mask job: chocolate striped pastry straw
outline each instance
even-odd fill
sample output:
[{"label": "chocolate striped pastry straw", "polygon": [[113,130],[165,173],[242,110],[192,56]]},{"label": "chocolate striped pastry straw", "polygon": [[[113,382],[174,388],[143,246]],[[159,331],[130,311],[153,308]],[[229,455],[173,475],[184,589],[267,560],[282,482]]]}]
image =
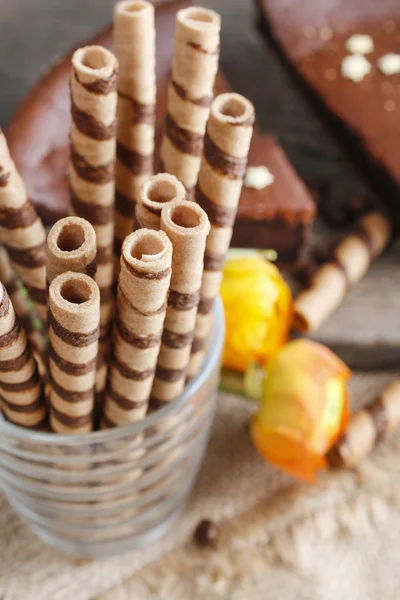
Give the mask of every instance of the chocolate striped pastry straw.
[{"label": "chocolate striped pastry straw", "polygon": [[200,368],[205,354],[205,346],[211,331],[212,321],[212,310],[215,298],[218,296],[221,282],[223,265],[228,251],[247,164],[247,160],[253,129],[254,117],[254,108],[251,102],[243,96],[233,93],[225,93],[216,97],[212,104],[204,144],[204,149],[199,178],[195,193],[195,201],[207,212],[211,226],[210,234],[207,239],[204,260],[204,270],[194,339],[188,373],[188,377],[195,375]]},{"label": "chocolate striped pastry straw", "polygon": [[93,226],[86,220],[79,217],[71,216],[58,220],[48,234],[47,243],[47,281],[49,285],[58,276],[68,271],[85,274],[94,277],[97,269],[96,260],[97,249],[96,236]]},{"label": "chocolate striped pastry straw", "polygon": [[109,358],[110,350],[110,341],[109,337],[104,339],[100,339],[99,342],[98,352],[96,366],[95,391],[97,395],[97,399],[101,404],[103,400],[101,396],[98,396],[105,391],[107,383],[108,367]]},{"label": "chocolate striped pastry straw", "polygon": [[46,291],[46,235],[44,227],[35,209],[28,196],[24,183],[21,178],[10,155],[5,137],[0,129],[0,240],[6,248],[14,267],[28,291],[37,313],[42,320],[46,322],[46,304],[47,300]]},{"label": "chocolate striped pastry straw", "polygon": [[[85,274],[94,277],[97,269],[96,258],[97,251],[96,236],[93,226],[85,219],[73,216],[61,219],[53,226],[48,235],[47,246],[47,280],[49,284],[59,275],[68,271]],[[106,337],[99,345],[99,351],[97,359],[95,393],[102,393],[106,387],[107,364],[104,358],[108,351],[109,342]]]},{"label": "chocolate striped pastry straw", "polygon": [[161,227],[161,213],[166,204],[177,200],[182,201],[186,199],[186,192],[184,187],[180,181],[174,176],[167,173],[160,173],[148,179],[141,187],[138,194],[138,200],[136,208],[135,228],[139,228],[143,227],[148,229],[159,230]]},{"label": "chocolate striped pastry straw", "polygon": [[358,465],[362,459],[369,455],[379,442],[397,428],[400,424],[400,379],[397,379],[388,386],[378,398],[369,405],[358,411],[352,416],[344,433],[327,455],[328,464],[333,468],[352,468]]},{"label": "chocolate striped pastry straw", "polygon": [[189,361],[194,332],[198,304],[200,299],[200,289],[203,271],[203,262],[206,240],[210,227],[209,220],[206,213],[195,203],[183,201],[175,201],[165,206],[162,211],[161,222],[161,227],[171,240],[173,249],[171,282],[166,316],[159,357],[151,395],[151,404],[155,407],[172,400],[182,392],[185,384],[186,369]]},{"label": "chocolate striped pastry straw", "polygon": [[113,336],[113,349],[109,369],[109,376],[102,422],[102,428],[124,425],[142,419],[146,413],[159,352],[164,322],[171,275],[172,245],[165,232],[142,229],[127,236],[122,246],[121,265],[117,297],[117,305]]},{"label": "chocolate striped pastry straw", "polygon": [[114,26],[113,30],[114,50],[119,63],[117,118],[117,151],[115,181],[116,185],[115,228],[115,251],[117,263],[116,269],[118,273],[122,241],[131,233],[137,196],[140,187],[153,173],[154,133],[156,92],[154,7],[151,3],[141,0],[128,0],[117,3],[114,10]]},{"label": "chocolate striped pastry straw", "polygon": [[101,335],[105,335],[108,329],[113,307],[112,283],[113,279],[114,202],[115,188],[114,176],[115,172],[117,81],[118,62],[112,53],[99,46],[88,46],[75,51],[72,60],[73,69],[70,82],[71,92],[71,120],[69,178],[71,196],[71,204],[70,213],[88,220],[95,229],[97,241],[97,264],[96,281],[99,285],[101,297]]},{"label": "chocolate striped pastry straw", "polygon": [[67,272],[56,277],[49,286],[49,313],[48,318],[49,336],[51,347],[49,361],[50,383],[50,424],[53,431],[60,433],[83,434],[93,430],[94,391],[98,345],[100,314],[100,295],[98,286],[92,278],[84,274]]},{"label": "chocolate striped pastry straw", "polygon": [[313,278],[308,289],[301,292],[295,300],[294,305],[294,319],[293,326],[294,330],[305,333],[317,330],[320,326],[341,303],[350,288],[360,281],[366,273],[372,261],[380,255],[389,243],[392,233],[390,222],[382,213],[373,211],[367,214],[361,218],[356,230],[346,237],[339,243],[334,252],[332,259],[321,267]]},{"label": "chocolate striped pastry straw", "polygon": [[31,349],[24,330],[18,318],[15,313],[14,308],[4,285],[0,283],[0,403],[3,414],[8,421],[26,428],[42,429],[45,425],[46,417],[46,407],[44,399],[43,390],[36,363],[33,357]]},{"label": "chocolate striped pastry straw", "polygon": [[162,170],[174,174],[184,185],[190,198],[196,184],[200,167],[203,140],[213,95],[213,89],[218,66],[220,43],[220,31],[221,23],[220,16],[214,11],[198,7],[191,7],[177,11],[172,70],[168,91],[167,113],[165,131],[162,141],[160,153],[162,164]]},{"label": "chocolate striped pastry straw", "polygon": [[32,310],[27,299],[25,291],[21,288],[22,284],[18,279],[7,252],[3,246],[0,246],[0,280],[5,286],[16,313],[26,333],[36,358],[42,362],[46,349],[46,345],[44,337],[35,325],[35,321],[37,317]]}]

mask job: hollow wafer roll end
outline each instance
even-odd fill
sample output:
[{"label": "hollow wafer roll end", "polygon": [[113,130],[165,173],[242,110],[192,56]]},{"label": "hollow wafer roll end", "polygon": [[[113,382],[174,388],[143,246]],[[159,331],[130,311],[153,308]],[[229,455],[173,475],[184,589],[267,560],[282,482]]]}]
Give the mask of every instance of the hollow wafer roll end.
[{"label": "hollow wafer roll end", "polygon": [[0,225],[0,235],[2,242],[6,248],[14,268],[28,290],[36,311],[43,321],[46,317],[46,270],[45,266],[46,256],[45,244],[46,238],[45,229],[35,209],[28,196],[24,183],[21,178],[10,155],[6,139],[2,131],[0,129],[0,208],[1,212]]},{"label": "hollow wafer roll end", "polygon": [[93,226],[85,219],[78,217],[71,216],[59,220],[52,228],[48,234],[47,243],[47,280],[49,284],[59,275],[68,271],[82,273],[94,277],[96,270],[96,255],[97,251],[96,240],[96,235]]},{"label": "hollow wafer roll end", "polygon": [[192,202],[173,201],[162,209],[161,224],[162,230],[166,232],[173,245],[172,273],[168,305],[160,353],[158,359],[157,368],[152,390],[152,402],[161,405],[172,400],[182,392],[185,383],[186,369],[189,361],[194,332],[202,278],[204,250],[207,236],[210,229],[209,221],[206,213],[200,206]]},{"label": "hollow wafer roll end", "polygon": [[[131,233],[139,188],[153,172],[154,136],[156,89],[155,62],[155,45],[154,6],[149,2],[142,0],[129,0],[116,3],[114,10],[113,45],[119,64],[118,93],[118,106],[116,174],[115,253],[118,261],[123,240]],[[116,280],[119,268],[116,263]]]},{"label": "hollow wafer roll end", "polygon": [[90,432],[93,428],[94,390],[98,347],[100,312],[100,299],[99,288],[92,278],[85,274],[68,272],[55,277],[49,288],[49,338],[51,347],[49,362],[50,384],[50,424],[54,432],[77,434]]},{"label": "hollow wafer roll end", "polygon": [[222,270],[229,247],[247,163],[248,154],[253,131],[254,116],[254,105],[245,97],[235,93],[225,93],[216,97],[212,103],[204,144],[203,156],[195,196],[196,202],[207,212],[211,226],[210,234],[207,239],[204,260],[204,268],[200,300],[190,363],[188,369],[188,377],[193,377],[200,368],[205,354],[207,340],[211,332],[212,322],[212,310],[215,299],[218,295],[222,277]]},{"label": "hollow wafer roll end", "polygon": [[400,380],[397,379],[385,389],[383,393],[373,402],[368,406],[360,410],[353,415],[344,434],[327,455],[328,464],[333,468],[354,468],[374,449],[377,444],[400,425]]},{"label": "hollow wafer roll end", "polygon": [[377,211],[372,211],[362,217],[356,229],[342,240],[335,249],[333,259],[321,266],[312,280],[311,285],[297,296],[294,303],[294,319],[293,326],[294,330],[304,333],[316,331],[335,309],[340,305],[348,290],[354,285],[359,282],[368,270],[371,262],[383,252],[390,240],[392,233],[392,229],[389,221],[386,216]]},{"label": "hollow wafer roll end", "polygon": [[220,16],[214,11],[198,7],[190,7],[177,12],[174,42],[174,52],[171,77],[168,89],[168,102],[165,132],[161,144],[160,154],[165,170],[177,176],[191,196],[196,183],[199,169],[205,129],[213,96],[213,88],[218,66],[220,39]]},{"label": "hollow wafer roll end", "polygon": [[111,357],[103,418],[103,425],[107,427],[125,425],[143,418],[146,413],[159,351],[165,316],[167,299],[171,275],[172,245],[165,232],[146,229],[141,229],[129,235],[124,241],[121,258],[121,269],[118,288],[116,317],[113,333],[113,352]]},{"label": "hollow wafer roll end", "polygon": [[186,192],[184,186],[175,176],[168,173],[160,173],[148,179],[141,187],[138,196],[138,202],[136,208],[136,220],[137,228],[143,227],[148,229],[159,230],[161,226],[161,213],[166,204],[175,201],[182,201],[186,199]]},{"label": "hollow wafer roll end", "polygon": [[33,357],[31,349],[24,330],[15,312],[5,287],[1,283],[0,288],[0,395],[1,399],[0,403],[3,414],[7,420],[17,425],[28,428],[40,429],[44,427],[46,419],[46,407],[44,399],[43,390],[36,363]]}]

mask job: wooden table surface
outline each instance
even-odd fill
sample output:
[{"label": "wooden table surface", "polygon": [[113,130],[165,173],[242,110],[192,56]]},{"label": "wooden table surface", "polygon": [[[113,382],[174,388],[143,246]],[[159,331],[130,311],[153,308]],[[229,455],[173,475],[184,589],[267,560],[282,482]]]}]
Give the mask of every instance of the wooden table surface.
[{"label": "wooden table surface", "polygon": [[[201,3],[217,10],[222,16],[221,66],[235,90],[246,95],[255,103],[258,119],[262,129],[273,133],[277,136],[297,170],[304,178],[331,182],[338,194],[350,191],[361,191],[365,187],[346,156],[333,140],[312,110],[273,51],[267,44],[256,28],[257,12],[251,0],[205,0]],[[86,39],[112,19],[113,0],[3,0],[0,4],[0,126],[5,127],[19,101],[46,69],[73,46]],[[400,342],[400,310],[396,282],[400,283],[397,266],[400,250],[399,246],[373,268],[362,283],[350,294],[341,308],[321,330],[318,337],[336,349],[355,367],[392,367],[396,365]],[[321,235],[321,230],[317,225],[317,235]]]}]

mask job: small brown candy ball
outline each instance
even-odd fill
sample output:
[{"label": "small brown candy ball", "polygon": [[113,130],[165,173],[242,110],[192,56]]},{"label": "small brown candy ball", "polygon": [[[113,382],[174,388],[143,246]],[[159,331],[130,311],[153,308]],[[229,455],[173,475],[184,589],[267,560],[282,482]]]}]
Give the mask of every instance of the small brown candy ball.
[{"label": "small brown candy ball", "polygon": [[203,519],[197,526],[194,533],[194,538],[197,544],[201,546],[214,546],[217,540],[218,536],[219,528],[217,524],[211,520],[207,519]]}]

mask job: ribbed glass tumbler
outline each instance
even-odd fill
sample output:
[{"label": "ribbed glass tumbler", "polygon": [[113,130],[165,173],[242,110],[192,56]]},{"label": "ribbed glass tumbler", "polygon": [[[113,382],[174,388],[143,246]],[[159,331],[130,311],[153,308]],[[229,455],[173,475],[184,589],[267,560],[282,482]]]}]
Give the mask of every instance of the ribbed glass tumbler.
[{"label": "ribbed glass tumbler", "polygon": [[0,486],[10,503],[40,537],[56,547],[77,556],[88,557],[111,555],[148,544],[162,535],[179,515],[192,488],[203,457],[212,422],[224,334],[224,321],[221,302],[215,308],[213,334],[202,370],[187,386],[183,394],[167,406],[149,415],[140,422],[126,427],[77,436],[34,432],[0,421]]}]

